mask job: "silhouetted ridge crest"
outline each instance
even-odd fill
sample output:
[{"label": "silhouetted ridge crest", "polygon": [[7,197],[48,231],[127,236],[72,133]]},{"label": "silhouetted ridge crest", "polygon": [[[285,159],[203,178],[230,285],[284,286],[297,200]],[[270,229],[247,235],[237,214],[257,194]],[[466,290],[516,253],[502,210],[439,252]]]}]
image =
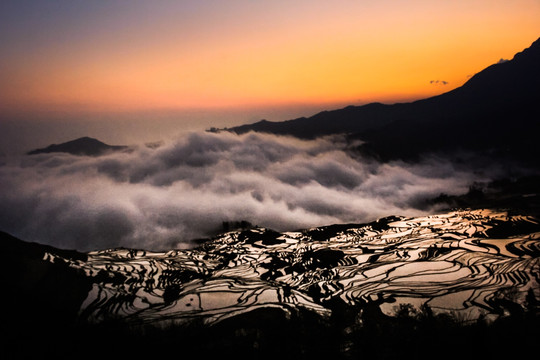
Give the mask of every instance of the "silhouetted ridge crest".
[{"label": "silhouetted ridge crest", "polygon": [[359,106],[350,106],[337,110],[321,112],[309,118],[304,117],[282,122],[263,122],[235,127],[229,130],[240,134],[250,131],[266,132],[303,138],[312,138],[334,134],[346,134],[352,139],[361,139],[364,144],[358,148],[360,152],[384,161],[395,159],[413,160],[429,153],[447,154],[458,151],[470,151],[493,158],[514,160],[536,166],[538,157],[537,137],[540,132],[540,107],[540,38],[529,47],[516,55],[512,60],[494,64],[474,75],[462,86],[446,93],[429,98],[408,103],[398,103],[390,105],[375,103]]}]

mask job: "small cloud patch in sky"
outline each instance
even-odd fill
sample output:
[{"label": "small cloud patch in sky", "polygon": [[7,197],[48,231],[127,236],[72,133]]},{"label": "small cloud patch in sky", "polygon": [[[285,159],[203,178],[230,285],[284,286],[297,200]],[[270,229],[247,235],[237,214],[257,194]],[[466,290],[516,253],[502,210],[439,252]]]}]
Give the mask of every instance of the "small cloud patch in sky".
[{"label": "small cloud patch in sky", "polygon": [[443,86],[448,84],[448,82],[444,80],[432,80],[431,79],[430,84],[435,85],[443,85]]}]

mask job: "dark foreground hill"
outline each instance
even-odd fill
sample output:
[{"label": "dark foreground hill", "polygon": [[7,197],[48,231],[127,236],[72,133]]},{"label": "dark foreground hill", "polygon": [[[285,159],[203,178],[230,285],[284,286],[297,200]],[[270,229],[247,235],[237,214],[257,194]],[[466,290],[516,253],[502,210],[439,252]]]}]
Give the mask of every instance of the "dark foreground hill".
[{"label": "dark foreground hill", "polygon": [[209,357],[251,359],[398,358],[502,358],[530,355],[539,334],[540,289],[538,274],[540,270],[540,224],[537,218],[496,210],[457,210],[446,213],[412,218],[390,217],[366,224],[342,224],[283,233],[257,227],[228,232],[205,242],[195,249],[158,252],[123,248],[81,253],[20,241],[5,233],[0,234],[4,257],[0,270],[3,293],[3,358],[47,357],[64,358],[120,357],[125,358]]},{"label": "dark foreground hill", "polygon": [[401,159],[414,160],[427,153],[447,154],[462,151],[471,151],[499,159],[519,160],[529,165],[537,164],[539,152],[537,144],[540,127],[540,38],[529,47],[516,55],[512,60],[490,66],[472,77],[462,86],[444,94],[415,102],[388,105],[376,103],[360,106],[350,106],[339,110],[325,111],[308,118],[302,118],[281,122],[262,121],[254,124],[235,127],[228,130],[238,133],[254,131],[308,138],[334,134],[347,134],[352,139],[359,139],[365,142],[359,149],[362,153],[383,160]]},{"label": "dark foreground hill", "polygon": [[75,155],[97,156],[114,151],[121,151],[129,148],[126,146],[115,146],[106,144],[96,139],[88,137],[82,137],[71,141],[60,144],[52,144],[45,148],[36,149],[28,152],[28,155],[59,152],[69,153]]}]

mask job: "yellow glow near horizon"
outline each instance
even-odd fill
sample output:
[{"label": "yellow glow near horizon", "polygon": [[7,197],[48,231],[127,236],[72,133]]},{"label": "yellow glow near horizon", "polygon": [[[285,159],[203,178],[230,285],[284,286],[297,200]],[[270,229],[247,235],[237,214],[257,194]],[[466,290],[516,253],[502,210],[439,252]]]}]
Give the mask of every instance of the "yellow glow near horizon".
[{"label": "yellow glow near horizon", "polygon": [[[378,5],[340,1],[333,7],[321,2],[300,2],[284,9],[239,1],[232,2],[239,5],[201,13],[187,25],[174,22],[174,16],[182,16],[180,11],[138,25],[126,20],[121,27],[112,20],[109,25],[115,32],[96,32],[57,43],[53,41],[5,58],[0,73],[0,111],[19,109],[80,109],[123,110],[207,107],[285,106],[291,104],[392,102],[416,99],[445,92],[461,85],[473,74],[503,58],[509,58],[530,45],[540,34],[540,1],[520,1],[383,1]],[[431,80],[446,81],[448,85],[430,84]]]}]

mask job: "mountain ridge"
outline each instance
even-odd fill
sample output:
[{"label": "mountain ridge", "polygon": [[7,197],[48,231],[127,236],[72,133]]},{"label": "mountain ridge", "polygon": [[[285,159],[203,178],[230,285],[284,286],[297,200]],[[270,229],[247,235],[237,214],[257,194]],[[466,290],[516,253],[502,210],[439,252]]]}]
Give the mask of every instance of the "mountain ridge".
[{"label": "mountain ridge", "polygon": [[281,135],[289,135],[301,138],[312,138],[335,134],[345,134],[351,139],[360,139],[365,143],[356,149],[364,154],[386,161],[396,159],[413,160],[429,153],[445,153],[463,150],[477,152],[498,158],[508,158],[534,165],[540,153],[534,145],[540,132],[540,59],[540,37],[528,48],[516,54],[512,60],[491,65],[473,76],[462,86],[440,95],[407,103],[384,104],[374,103],[361,106],[349,106],[342,109],[321,112],[312,116],[279,122],[263,121],[231,128],[226,130],[240,134],[250,131],[265,132]]}]

